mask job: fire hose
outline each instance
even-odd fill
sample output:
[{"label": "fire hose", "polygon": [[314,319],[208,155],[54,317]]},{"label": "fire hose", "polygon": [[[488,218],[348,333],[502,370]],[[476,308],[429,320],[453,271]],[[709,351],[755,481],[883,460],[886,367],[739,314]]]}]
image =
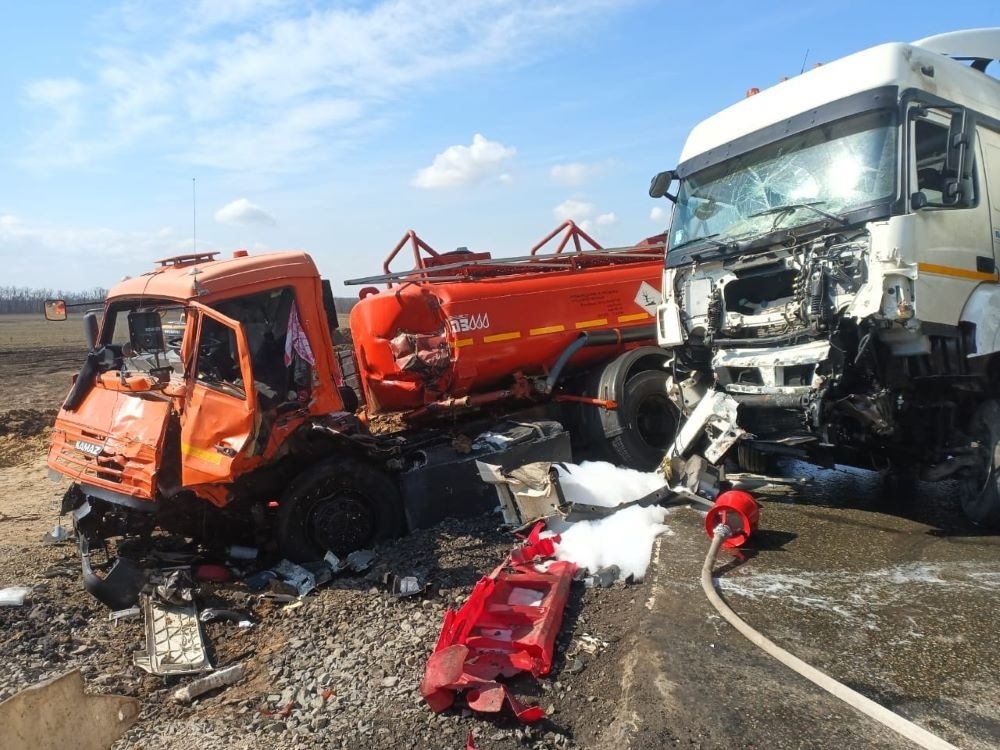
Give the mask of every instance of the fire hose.
[{"label": "fire hose", "polygon": [[883,725],[927,750],[958,750],[955,746],[825,674],[779,646],[748,625],[721,598],[714,588],[712,570],[719,550],[725,541],[734,535],[734,530],[724,523],[717,523],[712,531],[712,542],[702,568],[701,584],[706,596],[722,617],[753,643],[783,664],[854,708],[874,719]]}]

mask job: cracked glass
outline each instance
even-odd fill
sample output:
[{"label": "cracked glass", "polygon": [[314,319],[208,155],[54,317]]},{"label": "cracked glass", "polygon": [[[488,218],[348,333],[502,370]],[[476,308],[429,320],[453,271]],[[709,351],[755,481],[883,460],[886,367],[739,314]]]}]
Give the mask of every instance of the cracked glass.
[{"label": "cracked glass", "polygon": [[865,113],[820,126],[727,160],[684,179],[680,187],[670,238],[671,249],[706,236],[721,241],[750,239],[778,228],[789,228],[823,219],[840,221],[844,213],[882,201],[894,195],[897,169],[897,133],[892,110]]}]

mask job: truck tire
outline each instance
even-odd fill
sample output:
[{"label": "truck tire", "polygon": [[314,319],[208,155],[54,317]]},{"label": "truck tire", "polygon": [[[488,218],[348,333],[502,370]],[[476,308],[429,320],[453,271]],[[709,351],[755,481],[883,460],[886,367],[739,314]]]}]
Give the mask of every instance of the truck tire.
[{"label": "truck tire", "polygon": [[980,444],[981,468],[973,477],[962,482],[960,495],[962,508],[966,516],[975,524],[992,529],[1000,529],[1000,468],[997,464],[997,456],[1000,449],[1000,403],[996,400],[988,400],[980,406],[974,415],[970,426],[970,433]]},{"label": "truck tire", "polygon": [[969,432],[979,444],[981,461],[981,467],[974,477],[962,482],[961,491],[962,509],[969,520],[978,525],[993,529],[1000,529],[1000,469],[997,465],[997,453],[1000,449],[1000,402],[992,399],[981,405],[972,418]]},{"label": "truck tire", "polygon": [[675,436],[678,423],[678,411],[668,397],[666,388],[669,375],[665,370],[646,370],[633,375],[626,381],[618,398],[618,417],[622,426],[621,432],[610,439],[608,445],[611,452],[616,461],[640,471],[653,471],[658,467]]},{"label": "truck tire", "polygon": [[404,532],[404,518],[399,490],[389,476],[375,467],[357,459],[337,457],[325,460],[301,473],[287,489],[279,503],[278,534],[279,547],[283,556],[295,562],[308,562],[322,559],[328,550],[339,556],[400,535]]}]

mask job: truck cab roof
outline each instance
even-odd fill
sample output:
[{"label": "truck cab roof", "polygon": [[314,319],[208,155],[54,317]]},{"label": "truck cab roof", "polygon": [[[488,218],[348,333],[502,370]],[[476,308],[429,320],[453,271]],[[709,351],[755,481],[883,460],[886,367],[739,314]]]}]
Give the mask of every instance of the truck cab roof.
[{"label": "truck cab roof", "polygon": [[982,72],[985,65],[972,66],[958,60],[986,61],[1000,58],[1000,29],[980,29],[935,36],[909,44],[889,43],[869,48],[817,67],[746,98],[702,121],[691,132],[683,148],[680,159],[682,173],[691,173],[682,166],[690,160],[731,143],[742,136],[756,132],[845,98],[891,86],[898,90],[915,89],[934,91],[938,96],[968,105],[996,118],[1000,118],[1000,81]]},{"label": "truck cab roof", "polygon": [[140,276],[126,279],[115,285],[108,294],[109,298],[146,296],[180,300],[201,299],[224,296],[233,289],[245,294],[257,287],[271,287],[279,285],[282,279],[318,278],[318,271],[311,257],[303,251],[280,251],[250,255],[237,250],[231,258],[215,259],[215,253],[179,256],[158,261],[159,267]]}]

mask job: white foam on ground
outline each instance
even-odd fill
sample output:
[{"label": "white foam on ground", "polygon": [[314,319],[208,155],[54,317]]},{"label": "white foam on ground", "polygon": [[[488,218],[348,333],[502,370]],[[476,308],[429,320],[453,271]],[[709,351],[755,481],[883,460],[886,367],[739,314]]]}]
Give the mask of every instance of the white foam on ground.
[{"label": "white foam on ground", "polygon": [[[637,580],[643,578],[649,565],[653,542],[657,536],[670,530],[663,522],[668,512],[665,508],[632,506],[604,519],[571,523],[551,519],[547,527],[562,537],[555,554],[556,559],[570,561],[593,572],[612,565],[619,566],[621,579],[632,575]],[[654,472],[646,473],[619,467],[603,462],[584,462],[578,465],[568,464],[560,467],[560,483],[567,501],[613,508],[640,498],[666,485],[664,477]]]},{"label": "white foam on ground", "polygon": [[914,562],[863,572],[847,570],[793,571],[779,570],[761,574],[727,575],[715,579],[725,595],[757,600],[775,599],[793,611],[823,610],[868,629],[889,628],[898,606],[910,606],[928,596],[939,597],[949,592],[959,594],[964,591],[996,592],[1000,581],[1000,570],[995,562],[990,569],[984,570],[984,562],[940,563]]}]

